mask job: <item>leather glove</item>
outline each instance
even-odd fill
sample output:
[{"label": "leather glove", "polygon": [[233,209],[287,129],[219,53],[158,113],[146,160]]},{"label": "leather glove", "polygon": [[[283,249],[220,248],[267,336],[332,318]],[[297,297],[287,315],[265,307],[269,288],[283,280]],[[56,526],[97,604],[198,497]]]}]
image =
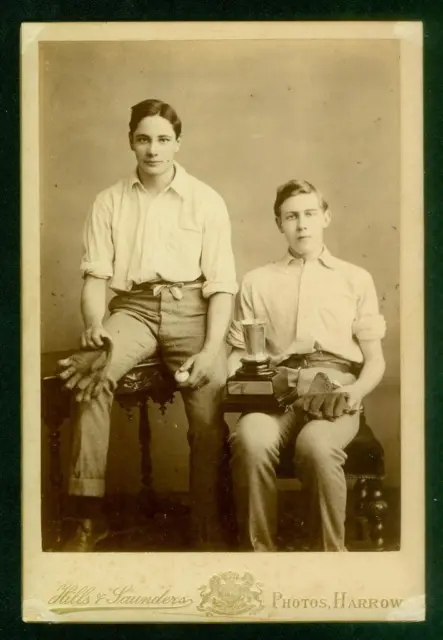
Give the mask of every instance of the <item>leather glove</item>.
[{"label": "leather glove", "polygon": [[346,413],[350,413],[347,394],[338,392],[330,392],[328,393],[309,393],[297,400],[294,405],[300,408],[309,416],[314,419],[326,419],[332,421]]},{"label": "leather glove", "polygon": [[99,394],[106,382],[106,378],[111,359],[112,351],[112,343],[109,339],[104,339],[104,346],[100,349],[82,349],[65,359],[58,362],[59,366],[64,369],[58,373],[58,377],[65,381],[65,388],[71,390],[76,390],[76,397],[77,402],[88,401]]},{"label": "leather glove", "polygon": [[336,390],[336,388],[324,373],[318,373],[312,382],[308,392],[294,402],[293,406],[302,410],[306,416],[312,419],[326,419],[332,421],[346,413],[351,413],[351,409],[348,403],[348,398],[347,394]]}]

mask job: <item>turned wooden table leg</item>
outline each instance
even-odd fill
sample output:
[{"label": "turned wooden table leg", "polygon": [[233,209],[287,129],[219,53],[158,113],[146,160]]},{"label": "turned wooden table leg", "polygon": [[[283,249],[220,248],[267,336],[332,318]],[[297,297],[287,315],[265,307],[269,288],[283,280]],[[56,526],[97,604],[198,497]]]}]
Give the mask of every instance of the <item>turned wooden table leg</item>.
[{"label": "turned wooden table leg", "polygon": [[139,503],[143,514],[148,517],[152,517],[155,513],[155,496],[152,484],[152,470],[151,451],[150,447],[151,443],[151,432],[147,404],[147,398],[144,398],[139,405],[139,439],[141,454],[141,478],[142,486],[139,498]]},{"label": "turned wooden table leg", "polygon": [[53,503],[52,507],[53,511],[52,520],[53,535],[56,548],[60,547],[62,535],[62,501],[63,497],[62,492],[63,476],[62,472],[60,455],[61,437],[61,428],[63,420],[54,420],[48,427],[49,432],[48,436],[50,453],[50,465],[49,474],[50,482],[53,498]]},{"label": "turned wooden table leg", "polygon": [[370,520],[370,535],[374,546],[374,550],[379,551],[383,551],[385,546],[384,535],[384,518],[388,508],[388,503],[384,500],[382,486],[381,482],[374,482],[370,489],[368,508],[368,512]]},{"label": "turned wooden table leg", "polygon": [[367,478],[360,478],[356,480],[353,490],[355,502],[355,520],[356,528],[355,535],[357,541],[366,542],[370,540],[370,531],[367,513],[369,491]]},{"label": "turned wooden table leg", "polygon": [[63,480],[61,454],[61,429],[64,422],[69,418],[71,409],[71,394],[64,391],[60,380],[53,377],[43,378],[42,385],[41,410],[42,424],[46,424],[49,449],[49,477],[51,493],[50,517],[51,523],[51,545],[57,549],[61,546],[62,536],[63,502]]}]

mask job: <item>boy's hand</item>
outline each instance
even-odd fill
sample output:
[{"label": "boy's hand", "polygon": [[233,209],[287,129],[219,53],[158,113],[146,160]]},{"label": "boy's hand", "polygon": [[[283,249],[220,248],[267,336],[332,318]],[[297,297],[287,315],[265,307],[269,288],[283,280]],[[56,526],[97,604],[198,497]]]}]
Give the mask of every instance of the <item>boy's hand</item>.
[{"label": "boy's hand", "polygon": [[348,404],[350,408],[351,412],[355,412],[359,410],[362,404],[363,396],[359,389],[359,388],[356,384],[352,384],[346,386],[340,387],[340,392],[345,393],[348,399]]},{"label": "boy's hand", "polygon": [[90,348],[91,349],[95,349],[104,347],[106,340],[112,341],[112,337],[104,328],[101,324],[99,325],[92,325],[83,331],[80,338],[81,346],[84,349]]},{"label": "boy's hand", "polygon": [[181,366],[176,373],[187,371],[190,373],[189,377],[185,382],[181,383],[179,387],[195,389],[200,388],[209,382],[213,369],[215,358],[217,354],[203,350],[189,358]]}]

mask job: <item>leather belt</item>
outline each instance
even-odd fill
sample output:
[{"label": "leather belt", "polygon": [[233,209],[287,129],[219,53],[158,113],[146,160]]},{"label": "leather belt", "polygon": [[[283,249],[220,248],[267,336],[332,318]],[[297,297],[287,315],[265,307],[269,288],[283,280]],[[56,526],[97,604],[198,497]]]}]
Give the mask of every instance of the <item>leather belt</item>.
[{"label": "leather belt", "polygon": [[344,373],[355,373],[355,363],[337,357],[332,354],[327,354],[323,352],[322,354],[302,355],[292,355],[278,365],[295,369],[316,367],[327,368],[338,370]]}]

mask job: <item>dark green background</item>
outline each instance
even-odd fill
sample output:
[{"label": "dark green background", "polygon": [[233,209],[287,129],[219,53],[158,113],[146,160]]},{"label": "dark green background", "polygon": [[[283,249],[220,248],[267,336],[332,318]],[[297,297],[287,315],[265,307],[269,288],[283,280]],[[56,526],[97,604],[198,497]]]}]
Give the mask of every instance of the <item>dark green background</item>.
[{"label": "dark green background", "polygon": [[[212,0],[208,2],[182,2],[152,0],[145,3],[132,0],[109,1],[2,0],[0,10],[1,69],[0,82],[0,148],[1,176],[0,186],[1,282],[1,341],[0,376],[1,410],[0,448],[1,466],[0,539],[3,546],[0,567],[0,637],[12,640],[19,637],[33,638],[139,638],[149,634],[161,638],[202,637],[209,633],[214,637],[271,638],[322,638],[334,633],[339,639],[410,638],[443,638],[441,562],[443,541],[441,460],[443,456],[443,384],[443,314],[443,274],[440,245],[443,241],[442,187],[443,179],[443,7],[442,0],[390,2],[351,0],[344,2],[285,2],[273,3],[269,0],[227,2]],[[420,20],[424,22],[425,196],[426,364],[427,610],[427,623],[393,624],[325,624],[213,625],[150,626],[144,625],[24,625],[21,621],[20,434],[20,142],[19,89],[19,31],[21,22],[92,21],[136,21],[244,20]]]}]

